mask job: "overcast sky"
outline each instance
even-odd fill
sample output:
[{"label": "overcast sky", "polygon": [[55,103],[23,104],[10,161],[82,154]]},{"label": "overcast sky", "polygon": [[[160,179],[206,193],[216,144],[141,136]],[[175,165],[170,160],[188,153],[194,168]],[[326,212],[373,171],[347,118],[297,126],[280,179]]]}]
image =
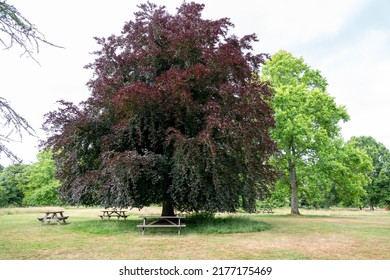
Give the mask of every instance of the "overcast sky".
[{"label": "overcast sky", "polygon": [[[312,68],[320,70],[329,83],[328,91],[339,105],[345,105],[351,117],[350,121],[342,125],[342,135],[346,141],[352,136],[372,136],[378,141],[390,148],[390,132],[388,123],[390,119],[390,91],[389,87],[390,73],[390,1],[382,0],[244,0],[237,1],[222,0],[195,0],[206,5],[203,16],[209,19],[230,18],[235,27],[231,32],[239,36],[256,33],[261,40],[254,45],[255,51],[272,54],[282,49],[289,51],[295,56],[302,57]],[[41,45],[39,54],[35,56],[40,65],[28,58],[19,56],[23,52],[16,47],[9,50],[0,50],[0,96],[7,99],[13,108],[33,126],[42,140],[46,137],[41,128],[44,114],[57,108],[56,101],[62,99],[79,103],[90,95],[85,83],[92,77],[92,73],[82,67],[95,59],[90,53],[98,49],[93,37],[106,37],[112,34],[119,34],[125,22],[134,19],[134,12],[138,10],[137,5],[147,1],[131,0],[57,0],[7,0],[14,6],[45,35],[48,40],[65,48],[61,49]],[[22,142],[8,146],[27,163],[34,162],[38,151],[37,144],[39,139],[25,136]],[[165,5],[170,12],[174,13],[183,0],[154,0],[156,4]],[[3,154],[0,159],[0,164],[10,164]]]}]

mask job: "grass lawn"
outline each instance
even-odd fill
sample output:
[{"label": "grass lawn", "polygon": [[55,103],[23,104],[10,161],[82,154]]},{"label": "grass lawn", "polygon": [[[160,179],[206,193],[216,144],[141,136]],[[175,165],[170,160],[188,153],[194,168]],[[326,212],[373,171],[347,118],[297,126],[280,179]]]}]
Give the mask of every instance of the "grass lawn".
[{"label": "grass lawn", "polygon": [[64,214],[69,217],[67,225],[45,224],[41,226],[38,220],[48,208],[10,208],[0,210],[0,260],[38,260],[57,259],[88,260],[99,259],[106,260],[139,259],[168,260],[172,259],[189,260],[259,259],[284,260],[298,259],[365,260],[390,260],[390,212],[380,210],[372,212],[368,211],[338,210],[301,210],[302,216],[290,216],[287,209],[276,209],[274,214],[248,214],[218,215],[214,221],[198,223],[186,221],[187,227],[182,230],[182,235],[178,237],[176,229],[147,229],[145,236],[141,236],[140,232],[136,225],[141,223],[140,214],[160,214],[160,208],[148,208],[141,211],[131,210],[127,220],[102,220],[98,217],[101,209],[93,208],[64,208]]}]

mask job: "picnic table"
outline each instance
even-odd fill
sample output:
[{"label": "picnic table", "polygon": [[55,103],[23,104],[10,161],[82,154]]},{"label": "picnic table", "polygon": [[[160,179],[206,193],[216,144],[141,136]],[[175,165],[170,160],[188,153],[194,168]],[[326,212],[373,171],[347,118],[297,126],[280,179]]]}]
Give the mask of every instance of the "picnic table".
[{"label": "picnic table", "polygon": [[181,233],[181,228],[186,227],[186,225],[181,220],[185,218],[181,216],[140,216],[143,220],[142,224],[136,226],[139,228],[142,228],[142,234],[143,236],[145,232],[145,228],[177,228],[178,230],[178,235],[182,234]]},{"label": "picnic table", "polygon": [[101,211],[102,213],[103,214],[98,216],[102,219],[106,218],[110,219],[111,217],[122,218],[126,219],[128,217],[125,212],[127,212],[124,210],[110,209],[108,209]]},{"label": "picnic table", "polygon": [[37,218],[41,223],[41,225],[45,223],[43,222],[47,222],[49,223],[53,221],[54,221],[59,225],[61,221],[65,224],[66,224],[66,218],[67,220],[69,216],[64,216],[63,213],[65,211],[46,211],[45,214],[45,216],[41,218]]},{"label": "picnic table", "polygon": [[267,205],[266,205],[262,207],[262,211],[263,213],[274,214],[274,212],[271,206]]}]

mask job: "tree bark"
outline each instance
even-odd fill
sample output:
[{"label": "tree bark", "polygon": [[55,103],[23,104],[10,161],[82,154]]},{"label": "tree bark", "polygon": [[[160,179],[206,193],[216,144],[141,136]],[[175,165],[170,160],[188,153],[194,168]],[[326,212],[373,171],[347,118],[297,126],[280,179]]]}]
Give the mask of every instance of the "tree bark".
[{"label": "tree bark", "polygon": [[162,188],[162,214],[160,215],[165,216],[175,216],[173,204],[170,196],[168,192],[169,187],[168,187],[171,183],[171,182],[168,177],[164,180],[164,182]]},{"label": "tree bark", "polygon": [[162,214],[160,215],[165,216],[175,216],[174,212],[174,208],[172,203],[169,198],[164,198],[163,201]]},{"label": "tree bark", "polygon": [[295,214],[300,215],[299,209],[298,206],[298,201],[297,197],[298,189],[298,184],[297,180],[296,169],[295,165],[292,161],[291,159],[288,159],[289,170],[290,180],[291,192],[292,190],[291,199],[291,214]]}]

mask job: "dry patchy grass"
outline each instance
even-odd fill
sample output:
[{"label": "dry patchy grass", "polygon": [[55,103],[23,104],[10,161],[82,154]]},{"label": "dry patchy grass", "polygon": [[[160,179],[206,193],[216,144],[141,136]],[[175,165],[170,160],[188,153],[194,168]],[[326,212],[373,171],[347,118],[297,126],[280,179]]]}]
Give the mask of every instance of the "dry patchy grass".
[{"label": "dry patchy grass", "polygon": [[139,214],[159,214],[160,208],[148,208],[141,211],[131,209],[128,221],[101,221],[98,217],[99,209],[91,208],[65,208],[65,214],[70,216],[68,225],[41,225],[37,220],[47,208],[23,208],[19,209],[0,209],[0,259],[74,259],[78,260],[95,259],[181,259],[185,260],[226,259],[343,259],[385,259],[390,260],[390,212],[349,211],[344,209],[330,210],[302,210],[302,216],[290,216],[287,209],[276,209],[275,215],[261,214],[244,216],[256,222],[260,221],[268,224],[272,227],[266,231],[247,233],[221,234],[196,234],[187,229],[183,229],[183,235],[178,236],[173,232],[148,232],[145,236],[141,236],[135,225],[140,222]]}]

